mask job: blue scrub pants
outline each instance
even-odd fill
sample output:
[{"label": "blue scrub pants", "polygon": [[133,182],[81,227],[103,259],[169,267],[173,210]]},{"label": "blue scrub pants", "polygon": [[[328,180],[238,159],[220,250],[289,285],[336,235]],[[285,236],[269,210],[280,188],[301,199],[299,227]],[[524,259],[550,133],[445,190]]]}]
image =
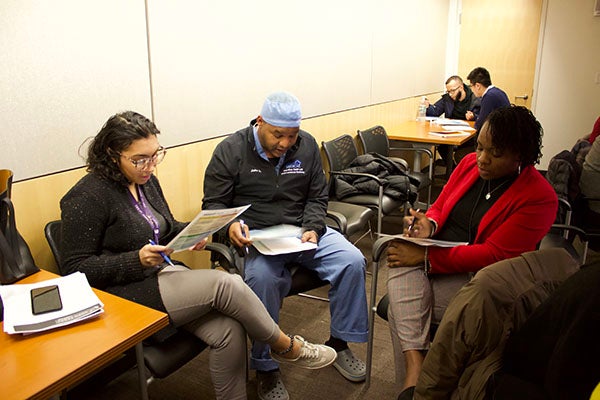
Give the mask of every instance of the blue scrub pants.
[{"label": "blue scrub pants", "polygon": [[[245,281],[262,301],[272,318],[278,323],[282,301],[291,288],[291,276],[286,264],[293,262],[299,263],[302,267],[315,270],[321,279],[329,282],[331,286],[329,293],[331,321],[330,331],[332,336],[348,342],[366,342],[368,335],[368,318],[365,285],[365,273],[366,261],[362,253],[335,230],[328,228],[326,232],[320,239],[316,250],[271,256],[264,256],[251,247],[245,258]],[[250,368],[265,371],[278,368],[278,363],[270,358],[270,348],[266,343],[255,341],[252,348]]]}]

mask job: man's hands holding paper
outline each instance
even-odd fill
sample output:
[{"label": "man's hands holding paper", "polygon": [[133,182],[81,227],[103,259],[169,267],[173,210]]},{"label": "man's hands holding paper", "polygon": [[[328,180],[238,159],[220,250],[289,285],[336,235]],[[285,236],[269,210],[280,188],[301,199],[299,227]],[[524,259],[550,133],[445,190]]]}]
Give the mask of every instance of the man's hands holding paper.
[{"label": "man's hands holding paper", "polygon": [[248,226],[246,224],[242,225],[239,221],[236,221],[231,224],[229,228],[228,233],[230,241],[236,248],[240,248],[245,247],[252,245],[252,240],[250,239],[249,230]]}]

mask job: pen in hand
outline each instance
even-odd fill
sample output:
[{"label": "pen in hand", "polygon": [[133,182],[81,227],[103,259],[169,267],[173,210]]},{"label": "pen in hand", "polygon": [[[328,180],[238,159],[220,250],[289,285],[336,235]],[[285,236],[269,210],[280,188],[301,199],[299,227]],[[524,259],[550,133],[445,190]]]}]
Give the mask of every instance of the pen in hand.
[{"label": "pen in hand", "polygon": [[[240,219],[239,224],[240,222],[241,233],[244,238],[246,238],[245,228],[245,224],[243,219]],[[244,246],[245,253],[248,254],[249,252],[248,246]]]},{"label": "pen in hand", "polygon": [[[416,216],[413,216],[413,220],[412,221],[409,225],[407,229],[409,233],[412,232],[413,229],[417,220]],[[414,212],[417,213],[418,213],[422,210],[418,209]]]},{"label": "pen in hand", "polygon": [[[159,252],[159,253],[161,256],[169,265],[174,266],[175,266],[171,260],[164,252],[160,251]],[[151,239],[150,238],[149,243],[152,245],[156,245],[156,243]]]}]

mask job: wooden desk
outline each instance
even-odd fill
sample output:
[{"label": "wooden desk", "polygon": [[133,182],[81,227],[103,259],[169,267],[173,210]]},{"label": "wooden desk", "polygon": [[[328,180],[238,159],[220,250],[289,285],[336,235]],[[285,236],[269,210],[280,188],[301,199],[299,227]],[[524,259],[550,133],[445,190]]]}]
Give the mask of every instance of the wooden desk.
[{"label": "wooden desk", "polygon": [[[136,352],[143,365],[143,354],[141,350],[141,341],[168,325],[168,318],[166,314],[104,292],[93,289],[105,306],[105,312],[99,317],[72,325],[28,336],[10,335],[0,331],[0,392],[3,400],[44,399],[57,394],[83,380],[130,348],[136,345]],[[43,270],[18,282],[19,283],[32,283],[54,278],[55,274]]]},{"label": "wooden desk", "polygon": [[[447,134],[450,136],[445,137],[429,134],[431,125],[429,121],[422,121],[410,120],[394,124],[385,126],[389,140],[397,140],[432,145],[436,147],[441,144],[449,145],[451,149],[464,143],[476,135],[475,130],[469,135],[455,135]],[[449,177],[453,167],[453,151],[450,151],[446,160],[446,177]],[[468,121],[470,126],[474,127],[474,121]]]}]

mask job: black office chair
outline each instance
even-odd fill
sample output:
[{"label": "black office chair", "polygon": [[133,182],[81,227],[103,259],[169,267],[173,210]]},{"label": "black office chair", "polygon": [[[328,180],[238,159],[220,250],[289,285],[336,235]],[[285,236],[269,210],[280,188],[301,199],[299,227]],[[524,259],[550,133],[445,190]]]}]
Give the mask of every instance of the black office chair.
[{"label": "black office chair", "polygon": [[[151,338],[143,342],[143,355],[147,374],[146,385],[150,384],[154,379],[161,379],[167,377],[197,356],[208,345],[189,332],[182,330],[178,330],[175,334],[162,341]],[[65,274],[62,264],[61,251],[62,231],[62,221],[57,220],[47,223],[44,230],[46,238],[57,265],[58,270],[61,275]],[[107,367],[113,371],[104,371],[104,380],[110,380],[119,375],[136,362],[132,354],[126,354],[118,364]],[[224,257],[228,257],[228,250],[226,246],[215,244],[207,244],[207,250],[218,252]]]},{"label": "black office chair", "polygon": [[[361,141],[363,149],[365,153],[376,153],[388,157],[402,165],[407,175],[412,177],[419,181],[417,188],[417,194],[427,189],[427,199],[423,208],[428,209],[431,203],[431,194],[433,178],[433,155],[430,149],[413,147],[390,147],[389,139],[384,127],[379,125],[363,130],[356,130]],[[428,155],[429,167],[427,174],[420,171],[411,171],[405,159],[394,157],[390,157],[390,150],[397,150],[414,152],[416,157],[420,157],[422,153]]]},{"label": "black office chair", "polygon": [[[389,182],[374,175],[365,173],[355,172],[348,171],[349,166],[358,156],[358,151],[354,140],[351,136],[346,134],[332,140],[322,142],[323,148],[328,162],[330,178],[329,182],[330,186],[330,199],[336,201],[369,207],[377,212],[377,236],[381,235],[383,216],[404,211],[410,204],[410,200],[413,194],[409,186],[403,199],[393,198],[383,193]],[[360,177],[373,183],[378,189],[378,194],[364,193],[350,195],[340,199],[336,197],[336,177],[341,177],[345,176]]]}]

